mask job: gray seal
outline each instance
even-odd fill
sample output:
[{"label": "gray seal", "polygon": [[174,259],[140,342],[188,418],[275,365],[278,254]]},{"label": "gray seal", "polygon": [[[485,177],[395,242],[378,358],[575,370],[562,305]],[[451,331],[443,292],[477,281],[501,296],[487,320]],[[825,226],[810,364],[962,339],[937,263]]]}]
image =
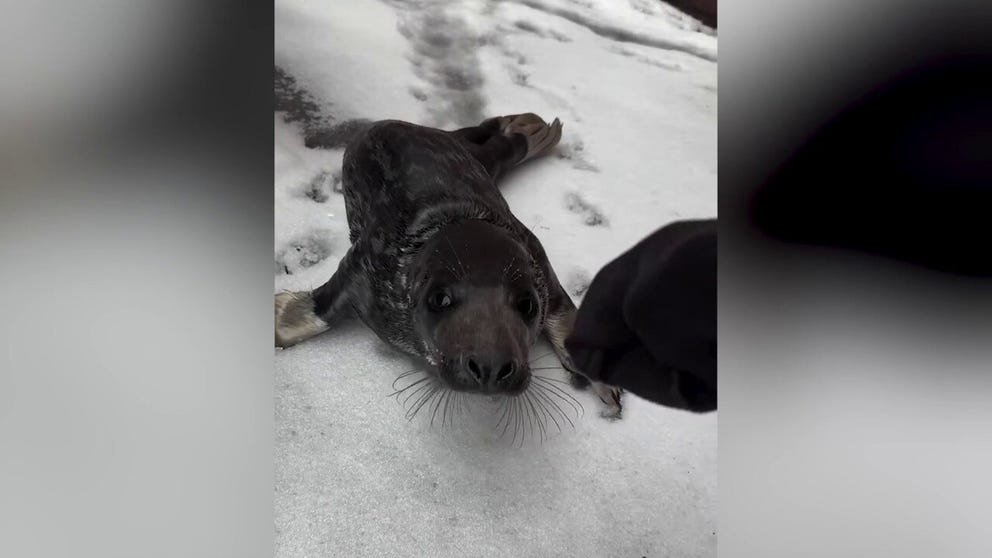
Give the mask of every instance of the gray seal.
[{"label": "gray seal", "polygon": [[[527,390],[532,378],[529,350],[543,332],[577,388],[589,383],[575,368],[563,344],[575,320],[576,307],[562,287],[537,237],[514,217],[496,184],[511,168],[548,153],[560,141],[562,125],[557,118],[550,125],[533,113],[490,118],[479,125],[450,132],[394,120],[376,122],[354,137],[344,152],[342,179],[351,246],[329,281],[310,292],[284,292],[275,296],[275,343],[283,349],[328,330],[337,318],[351,310],[386,343],[420,360],[434,377],[450,390],[515,396]],[[603,415],[619,419],[621,408],[620,390],[594,383],[594,390],[607,406]]]}]

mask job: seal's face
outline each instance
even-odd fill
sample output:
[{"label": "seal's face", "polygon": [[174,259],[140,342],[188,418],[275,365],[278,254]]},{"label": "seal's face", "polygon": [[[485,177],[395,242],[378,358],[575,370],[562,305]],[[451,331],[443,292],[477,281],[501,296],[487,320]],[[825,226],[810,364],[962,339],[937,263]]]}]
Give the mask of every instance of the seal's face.
[{"label": "seal's face", "polygon": [[532,261],[527,251],[503,229],[481,221],[469,221],[447,227],[435,235],[423,248],[414,265],[414,323],[420,338],[424,340],[426,358],[434,367],[434,373],[449,389],[492,394],[499,393],[516,394],[526,389],[530,383],[529,349],[539,334],[542,298],[535,280]]}]

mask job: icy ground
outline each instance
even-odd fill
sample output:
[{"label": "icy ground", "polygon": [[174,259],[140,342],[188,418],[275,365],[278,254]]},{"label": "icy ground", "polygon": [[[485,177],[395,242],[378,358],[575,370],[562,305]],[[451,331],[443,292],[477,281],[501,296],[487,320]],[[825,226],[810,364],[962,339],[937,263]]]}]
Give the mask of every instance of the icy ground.
[{"label": "icy ground", "polygon": [[[276,0],[275,57],[293,101],[275,116],[275,288],[297,290],[319,287],[334,271],[349,242],[340,185],[341,149],[304,148],[304,133],[323,128],[325,143],[340,144],[355,120],[392,118],[448,128],[472,125],[489,116],[531,111],[566,123],[557,154],[527,164],[507,178],[503,191],[514,213],[540,237],[558,274],[578,303],[596,270],[659,226],[676,219],[717,215],[717,41],[715,33],[657,0],[551,0],[487,1]],[[548,420],[551,437],[540,444],[534,428],[523,442],[496,429],[498,407],[485,400],[468,401],[471,411],[442,426],[427,410],[408,421],[401,401],[389,397],[394,379],[413,366],[355,320],[275,356],[276,418],[276,538],[278,556],[710,557],[716,554],[717,418],[664,409],[628,395],[623,421],[612,423],[597,417],[598,404],[588,393],[572,392],[584,408],[560,434]],[[543,341],[532,356],[550,352]]]}]

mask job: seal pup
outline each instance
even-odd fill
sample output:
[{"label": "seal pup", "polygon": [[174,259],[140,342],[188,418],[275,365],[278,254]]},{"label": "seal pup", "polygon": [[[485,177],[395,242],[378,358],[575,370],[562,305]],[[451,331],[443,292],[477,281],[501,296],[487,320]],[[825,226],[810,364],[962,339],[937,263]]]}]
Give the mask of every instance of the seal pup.
[{"label": "seal pup", "polygon": [[[275,345],[285,348],[328,330],[335,319],[352,309],[369,328],[388,344],[421,360],[436,379],[449,390],[514,396],[527,390],[532,378],[528,351],[543,331],[576,388],[586,387],[590,381],[578,373],[563,344],[575,320],[576,308],[556,276],[537,237],[513,216],[496,182],[517,165],[546,154],[560,141],[562,125],[557,118],[550,125],[533,113],[488,118],[479,125],[450,132],[394,120],[376,122],[355,136],[344,151],[342,180],[351,245],[331,279],[311,292],[284,292],[275,296]],[[606,406],[601,414],[609,419],[621,417],[621,390],[593,382],[593,389]]]}]

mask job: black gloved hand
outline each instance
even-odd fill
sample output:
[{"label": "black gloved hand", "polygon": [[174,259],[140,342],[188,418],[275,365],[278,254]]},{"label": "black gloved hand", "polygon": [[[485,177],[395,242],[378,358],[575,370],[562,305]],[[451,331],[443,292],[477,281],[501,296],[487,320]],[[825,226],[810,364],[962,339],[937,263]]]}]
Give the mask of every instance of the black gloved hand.
[{"label": "black gloved hand", "polygon": [[606,266],[596,275],[579,309],[573,331],[566,341],[566,347],[579,370],[591,379],[622,388],[659,404],[699,412],[717,409],[716,298],[717,266],[717,224],[715,220],[675,222],[660,229]]}]

